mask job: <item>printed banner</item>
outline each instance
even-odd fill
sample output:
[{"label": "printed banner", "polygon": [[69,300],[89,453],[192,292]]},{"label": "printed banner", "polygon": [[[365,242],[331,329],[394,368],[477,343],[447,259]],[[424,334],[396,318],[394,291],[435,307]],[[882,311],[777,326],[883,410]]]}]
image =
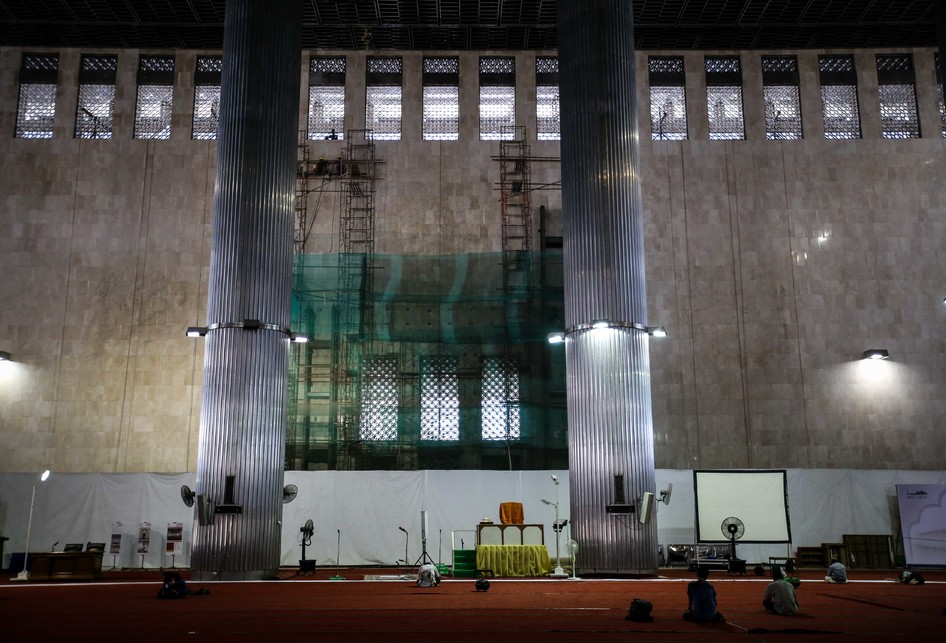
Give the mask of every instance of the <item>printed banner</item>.
[{"label": "printed banner", "polygon": [[139,524],[137,554],[146,554],[150,551],[151,528],[151,522],[143,522]]},{"label": "printed banner", "polygon": [[123,526],[121,522],[114,522],[112,526],[110,546],[109,553],[113,555],[120,555],[123,536]]},{"label": "printed banner", "polygon": [[167,530],[166,553],[173,554],[180,554],[182,550],[183,538],[183,523],[179,522],[171,522],[173,523],[168,523]]},{"label": "printed banner", "polygon": [[935,485],[902,484],[896,485],[898,498],[905,557],[907,566],[946,566],[946,485]]}]

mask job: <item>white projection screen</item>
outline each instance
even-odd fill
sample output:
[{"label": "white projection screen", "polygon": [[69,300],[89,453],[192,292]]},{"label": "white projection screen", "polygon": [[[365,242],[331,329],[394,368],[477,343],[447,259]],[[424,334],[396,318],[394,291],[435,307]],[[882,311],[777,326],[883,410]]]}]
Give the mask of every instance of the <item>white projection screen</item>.
[{"label": "white projection screen", "polygon": [[722,533],[721,525],[726,518],[735,517],[743,522],[745,529],[743,536],[737,540],[741,543],[791,543],[788,510],[787,483],[786,470],[694,470],[694,479],[697,543],[729,542],[729,538]]}]

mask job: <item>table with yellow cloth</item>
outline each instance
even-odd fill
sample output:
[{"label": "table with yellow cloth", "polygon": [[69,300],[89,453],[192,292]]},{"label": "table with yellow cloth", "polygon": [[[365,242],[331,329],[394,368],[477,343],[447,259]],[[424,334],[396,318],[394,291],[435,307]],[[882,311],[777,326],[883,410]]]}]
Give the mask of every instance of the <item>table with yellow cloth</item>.
[{"label": "table with yellow cloth", "polygon": [[549,576],[551,569],[550,558],[547,547],[543,545],[478,545],[476,549],[476,557],[477,569],[487,569],[492,570],[495,576]]}]

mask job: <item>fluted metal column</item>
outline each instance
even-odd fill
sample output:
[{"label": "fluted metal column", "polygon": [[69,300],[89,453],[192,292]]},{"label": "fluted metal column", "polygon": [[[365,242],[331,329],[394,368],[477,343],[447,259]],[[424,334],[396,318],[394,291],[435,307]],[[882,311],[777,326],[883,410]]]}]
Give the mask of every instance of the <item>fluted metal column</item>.
[{"label": "fluted metal column", "polygon": [[195,519],[191,565],[195,579],[255,579],[273,576],[279,567],[286,418],[288,335],[291,312],[293,209],[301,54],[301,4],[296,0],[227,0],[226,9],[208,306],[196,493],[210,500],[214,511],[211,525]]},{"label": "fluted metal column", "polygon": [[[642,493],[655,490],[652,418],[645,282],[632,3],[625,0],[585,0],[559,3],[559,51],[562,134],[561,146],[564,243],[567,393],[572,534],[580,544],[579,573],[638,574],[657,571],[656,523],[640,524],[637,513],[609,513],[606,507],[623,502],[638,509]],[[594,322],[608,322],[605,328],[591,328]]]}]

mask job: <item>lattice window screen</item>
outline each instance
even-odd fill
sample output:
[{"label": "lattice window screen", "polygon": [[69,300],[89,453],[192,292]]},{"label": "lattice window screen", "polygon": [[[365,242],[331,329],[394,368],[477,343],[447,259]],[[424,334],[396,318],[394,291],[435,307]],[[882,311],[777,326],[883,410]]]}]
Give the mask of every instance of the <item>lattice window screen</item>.
[{"label": "lattice window screen", "polygon": [[745,139],[742,91],[741,86],[707,86],[707,97],[709,128],[709,140],[740,140]]},{"label": "lattice window screen", "polygon": [[308,135],[309,140],[344,140],[345,96],[344,75],[346,71],[346,57],[313,57],[310,61],[310,74],[331,74],[336,75],[332,81],[312,83],[309,88]]},{"label": "lattice window screen", "polygon": [[56,96],[56,84],[47,84],[32,83],[20,85],[20,89],[15,136],[19,138],[52,138]]},{"label": "lattice window screen", "polygon": [[911,55],[877,55],[876,59],[879,87],[880,110],[882,122],[883,137],[890,139],[919,138],[920,133],[915,84],[915,74]]},{"label": "lattice window screen", "polygon": [[76,127],[76,138],[93,139],[110,139],[112,135],[113,110],[115,95],[115,85],[106,85],[88,84],[79,86],[78,105]]},{"label": "lattice window screen", "polygon": [[397,86],[369,86],[366,90],[366,128],[372,130],[373,140],[401,140],[401,130],[402,88]]},{"label": "lattice window screen", "polygon": [[652,86],[650,90],[651,110],[652,140],[687,140],[687,117],[685,97],[685,87],[661,86]]},{"label": "lattice window screen", "polygon": [[140,85],[138,89],[134,133],[134,139],[157,139],[166,140],[170,138],[170,132],[172,112],[172,101],[173,87],[169,85]]},{"label": "lattice window screen", "polygon": [[514,440],[520,438],[520,401],[518,364],[513,360],[498,358],[484,358],[482,368],[482,398],[481,402],[482,436],[483,440]]},{"label": "lattice window screen", "polygon": [[[114,80],[107,84],[99,82],[80,82],[77,106],[75,137],[89,139],[110,139],[112,135],[115,89]],[[106,76],[111,75],[112,80],[117,70],[117,56],[83,56],[80,71],[80,77],[84,72]]]},{"label": "lattice window screen", "polygon": [[[195,81],[194,113],[192,131],[192,139],[197,140],[215,140],[217,136],[221,93],[219,81],[212,83]],[[196,72],[201,73],[208,73],[217,75],[222,73],[222,59],[218,57],[198,57],[196,63]]]},{"label": "lattice window screen", "polygon": [[797,140],[803,138],[799,86],[766,86],[763,87],[766,123],[766,137],[770,140]]},{"label": "lattice window screen", "polygon": [[459,140],[459,94],[458,87],[440,86],[428,86],[423,88],[423,140]]},{"label": "lattice window screen", "polygon": [[857,89],[856,85],[822,85],[821,91],[823,106],[825,139],[859,139],[861,135]]},{"label": "lattice window screen", "polygon": [[421,421],[420,440],[459,440],[459,397],[458,358],[449,356],[434,356],[421,359]]},{"label": "lattice window screen", "polygon": [[19,92],[15,138],[52,138],[56,98],[56,80],[59,59],[57,55],[24,55],[21,68],[21,75],[37,74],[41,77],[34,76],[32,81],[21,81]]},{"label": "lattice window screen", "polygon": [[942,84],[937,84],[938,100],[939,110],[941,121],[941,127],[942,137],[946,139],[946,102],[944,102],[944,93]]},{"label": "lattice window screen", "polygon": [[515,118],[515,87],[481,86],[480,91],[480,140],[511,140],[514,134]]},{"label": "lattice window screen", "polygon": [[367,440],[395,440],[397,436],[398,396],[398,362],[396,357],[372,358],[366,361],[361,393],[360,438]]},{"label": "lattice window screen", "polygon": [[[540,83],[537,79],[536,92],[536,131],[538,140],[560,140],[561,136],[560,101],[559,85]],[[559,69],[558,59],[553,57],[540,57],[536,57],[536,69],[537,77],[542,74],[557,74]]]},{"label": "lattice window screen", "polygon": [[546,85],[536,87],[536,110],[537,140],[561,140],[560,102],[559,87]]},{"label": "lattice window screen", "polygon": [[312,86],[309,91],[308,138],[312,140],[326,140],[331,138],[333,131],[337,140],[344,140],[345,92],[345,88],[340,86]]},{"label": "lattice window screen", "polygon": [[883,130],[883,137],[887,139],[895,139],[918,138],[920,134],[915,89],[913,85],[897,84],[895,85],[879,85],[880,110]]},{"label": "lattice window screen", "polygon": [[213,140],[217,138],[221,90],[220,86],[202,85],[195,86],[194,114],[192,138],[196,140]]}]

